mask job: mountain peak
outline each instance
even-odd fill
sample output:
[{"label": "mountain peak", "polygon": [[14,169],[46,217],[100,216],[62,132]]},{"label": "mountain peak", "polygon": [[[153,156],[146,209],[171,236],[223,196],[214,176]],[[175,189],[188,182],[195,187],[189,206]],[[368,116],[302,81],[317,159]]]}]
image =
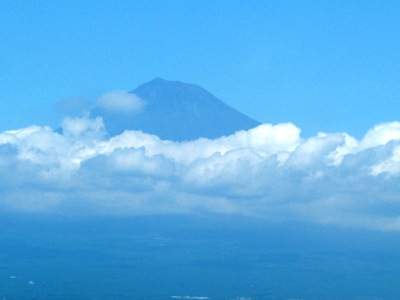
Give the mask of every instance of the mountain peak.
[{"label": "mountain peak", "polygon": [[182,85],[187,84],[180,81],[178,81],[168,80],[161,77],[157,77],[147,82],[140,85]]},{"label": "mountain peak", "polygon": [[146,102],[146,106],[142,112],[135,114],[117,114],[96,108],[92,114],[102,116],[107,129],[111,135],[119,134],[128,129],[133,130],[141,130],[145,132],[158,135],[160,138],[179,141],[196,139],[201,137],[210,138],[215,138],[224,135],[229,135],[239,130],[248,129],[259,125],[259,123],[242,114],[224,103],[206,90],[197,85],[184,83],[179,81],[171,81],[158,77],[148,82],[140,85],[136,89],[131,92]]},{"label": "mountain peak", "polygon": [[161,77],[157,77],[155,78],[150,81],[146,83],[143,84],[159,84],[161,83],[172,82]]}]

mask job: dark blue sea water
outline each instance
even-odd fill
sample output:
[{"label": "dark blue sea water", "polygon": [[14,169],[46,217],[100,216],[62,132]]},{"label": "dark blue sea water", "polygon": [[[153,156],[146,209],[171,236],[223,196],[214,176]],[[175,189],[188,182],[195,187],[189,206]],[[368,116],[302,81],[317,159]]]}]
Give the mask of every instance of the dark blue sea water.
[{"label": "dark blue sea water", "polygon": [[173,296],[207,297],[213,299],[400,299],[400,234],[297,223],[280,224],[234,216],[159,216],[75,218],[35,216],[8,215],[0,217],[0,299],[169,299]]}]

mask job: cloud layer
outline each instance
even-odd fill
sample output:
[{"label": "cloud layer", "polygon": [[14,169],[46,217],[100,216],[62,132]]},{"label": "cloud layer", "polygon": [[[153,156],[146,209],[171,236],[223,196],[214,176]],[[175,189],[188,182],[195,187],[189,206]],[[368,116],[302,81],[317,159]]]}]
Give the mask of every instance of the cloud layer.
[{"label": "cloud layer", "polygon": [[357,140],[345,133],[322,133],[307,139],[300,138],[300,129],[290,123],[277,125],[263,124],[255,128],[212,140],[202,139],[186,142],[176,142],[161,140],[156,136],[137,131],[126,131],[120,135],[108,138],[101,118],[91,119],[85,118],[65,118],[62,135],[48,127],[34,126],[0,133],[0,210],[5,211],[19,211],[76,214],[135,214],[212,212],[217,213],[234,213],[276,220],[308,220],[312,222],[364,227],[386,230],[400,230],[400,122],[395,122],[377,125],[367,132],[362,140]]}]

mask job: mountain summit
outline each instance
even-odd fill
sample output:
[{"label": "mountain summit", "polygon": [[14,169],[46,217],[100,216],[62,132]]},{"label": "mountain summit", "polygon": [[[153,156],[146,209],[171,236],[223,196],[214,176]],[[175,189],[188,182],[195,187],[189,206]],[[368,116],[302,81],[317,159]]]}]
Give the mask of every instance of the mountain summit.
[{"label": "mountain summit", "polygon": [[143,103],[143,107],[138,111],[121,111],[110,110],[99,106],[92,110],[92,115],[103,117],[104,122],[109,133],[112,135],[120,134],[125,130],[141,130],[144,132],[157,135],[161,138],[175,141],[190,140],[196,139],[201,137],[210,138],[214,138],[231,134],[239,130],[246,130],[255,127],[260,123],[248,117],[227,105],[204,89],[196,85],[183,83],[178,81],[168,81],[161,78],[157,78],[149,82],[142,84],[129,93]]}]

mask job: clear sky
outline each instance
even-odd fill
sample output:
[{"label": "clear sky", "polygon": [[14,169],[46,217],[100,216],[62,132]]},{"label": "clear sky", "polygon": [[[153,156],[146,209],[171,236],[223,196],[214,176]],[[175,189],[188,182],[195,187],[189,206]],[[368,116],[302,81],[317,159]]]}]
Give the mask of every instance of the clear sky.
[{"label": "clear sky", "polygon": [[400,1],[44,1],[4,1],[0,1],[0,109],[2,113],[0,130],[21,128],[32,124],[58,126],[62,118],[55,108],[57,101],[77,97],[92,100],[103,93],[117,89],[129,90],[158,76],[168,79],[198,84],[211,92],[228,104],[253,118],[266,123],[292,122],[301,129],[305,136],[315,135],[318,131],[345,132],[360,138],[375,124],[399,119],[400,103],[400,41]]}]

